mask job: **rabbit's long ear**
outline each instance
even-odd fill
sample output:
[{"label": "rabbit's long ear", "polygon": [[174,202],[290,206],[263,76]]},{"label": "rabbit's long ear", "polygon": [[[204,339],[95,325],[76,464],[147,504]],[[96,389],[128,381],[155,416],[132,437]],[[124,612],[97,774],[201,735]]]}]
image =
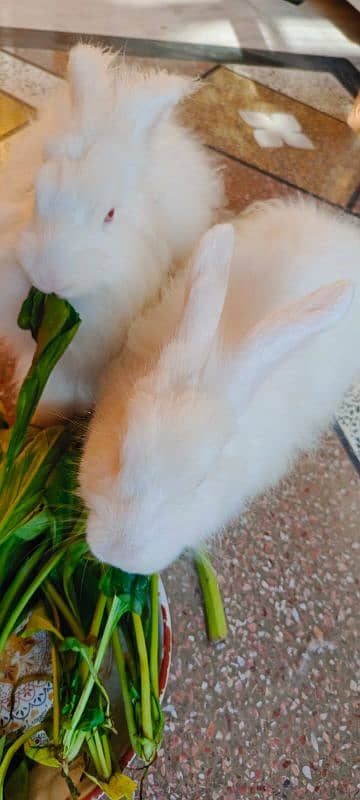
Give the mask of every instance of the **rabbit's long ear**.
[{"label": "rabbit's long ear", "polygon": [[133,85],[125,86],[120,82],[118,95],[119,111],[127,113],[136,133],[142,134],[152,130],[159,122],[167,119],[178,102],[183,98],[197,89],[199,84],[192,78],[168,74],[164,70],[143,75],[136,75]]},{"label": "rabbit's long ear", "polygon": [[228,366],[231,401],[236,404],[241,396],[245,399],[252,396],[258,387],[276,365],[313,336],[327,330],[341,320],[351,305],[355,289],[353,285],[346,281],[340,281],[326,286],[268,316],[252,330],[243,342],[240,352],[233,356]]},{"label": "rabbit's long ear", "polygon": [[96,110],[98,105],[109,99],[111,88],[111,81],[109,77],[109,67],[114,57],[112,54],[92,45],[78,44],[70,51],[68,69],[68,79],[70,87],[71,98],[74,110],[81,115],[88,110]]},{"label": "rabbit's long ear", "polygon": [[163,352],[160,360],[161,374],[175,380],[196,376],[203,368],[215,338],[222,313],[228,286],[229,272],[234,246],[234,230],[232,224],[221,224],[213,227],[202,237],[190,263],[187,287],[182,317],[174,336]]}]

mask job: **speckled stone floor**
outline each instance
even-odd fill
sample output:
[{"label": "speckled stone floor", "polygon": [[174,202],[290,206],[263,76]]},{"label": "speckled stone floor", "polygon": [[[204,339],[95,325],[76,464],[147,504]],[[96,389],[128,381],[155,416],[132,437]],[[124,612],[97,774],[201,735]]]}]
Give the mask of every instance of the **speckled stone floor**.
[{"label": "speckled stone floor", "polygon": [[149,777],[149,798],[180,800],[234,800],[238,798],[316,798],[340,800],[357,797],[359,790],[359,680],[360,676],[359,627],[360,506],[359,479],[334,433],[327,436],[317,452],[303,458],[291,475],[274,492],[258,500],[213,549],[226,606],[230,632],[226,643],[212,647],[206,642],[196,579],[186,560],[172,568],[166,577],[174,618],[174,655],[166,705],[168,716],[165,746],[158,765]]},{"label": "speckled stone floor", "polygon": [[[360,491],[357,456],[360,460],[360,390],[356,386],[337,415],[348,453],[335,433],[330,431],[317,451],[303,458],[291,475],[272,493],[260,498],[220,541],[214,543],[213,554],[223,592],[229,625],[228,641],[213,647],[207,643],[197,581],[190,561],[184,558],[164,575],[173,617],[174,643],[172,670],[165,704],[166,730],[163,750],[147,778],[145,797],[149,800],[291,800],[314,797],[320,800],[349,800],[360,796],[360,654],[359,641]],[[349,215],[359,216],[360,141],[345,124],[360,80],[351,62],[272,53],[271,59],[248,50],[245,54],[210,49],[166,48],[166,53],[146,40],[127,49],[138,62],[203,76],[203,89],[183,109],[184,120],[196,128],[223,164],[230,211],[237,212],[253,200],[303,191],[344,209]],[[7,143],[65,72],[67,40],[46,35],[36,50],[25,33],[15,38],[0,31],[0,122],[0,161],[6,158]],[[276,132],[282,146],[274,145],[274,129],[265,122],[278,111],[289,116],[290,128],[303,134],[302,147],[291,145],[288,126]],[[266,147],[260,145],[254,128],[236,113],[240,110],[258,112],[268,138]],[[11,367],[0,352],[0,398],[8,405]],[[336,161],[330,182],[328,171]]]}]

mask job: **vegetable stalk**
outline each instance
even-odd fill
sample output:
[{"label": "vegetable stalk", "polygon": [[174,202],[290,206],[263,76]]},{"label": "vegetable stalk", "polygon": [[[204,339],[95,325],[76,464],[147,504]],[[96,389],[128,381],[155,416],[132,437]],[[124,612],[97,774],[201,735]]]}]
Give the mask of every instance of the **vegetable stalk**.
[{"label": "vegetable stalk", "polygon": [[198,575],[203,598],[204,608],[207,626],[209,641],[225,640],[227,636],[228,630],[224,608],[220,590],[214,569],[207,554],[198,550],[195,555],[195,564]]}]

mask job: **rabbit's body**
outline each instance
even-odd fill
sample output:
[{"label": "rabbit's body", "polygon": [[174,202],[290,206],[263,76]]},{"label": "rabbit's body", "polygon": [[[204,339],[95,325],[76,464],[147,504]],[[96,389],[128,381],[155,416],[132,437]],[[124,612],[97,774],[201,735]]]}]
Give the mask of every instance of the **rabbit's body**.
[{"label": "rabbit's body", "polygon": [[[360,370],[360,234],[358,226],[319,209],[312,203],[279,201],[261,204],[235,221],[235,248],[228,277],[225,268],[229,250],[223,226],[206,235],[186,277],[179,275],[164,295],[161,305],[150,310],[132,325],[123,359],[114,362],[104,379],[97,411],[91,424],[81,470],[81,489],[90,510],[88,535],[91,547],[98,556],[129,570],[151,572],[166,566],[185,546],[196,547],[241,512],[248,500],[278,481],[299,451],[311,447],[329,422],[343,394]],[[355,285],[355,296],[349,311],[352,293],[349,283]]]},{"label": "rabbit's body", "polygon": [[44,396],[44,405],[68,414],[93,404],[100,373],[107,361],[119,351],[131,320],[156,294],[168,271],[182,265],[202,233],[207,229],[223,200],[222,180],[208,152],[191,133],[169,116],[179,100],[195,88],[192,80],[162,73],[143,74],[124,65],[113,71],[110,57],[95,48],[80,45],[71,53],[69,81],[30,129],[24,133],[5,172],[0,197],[0,229],[1,335],[7,338],[18,359],[17,375],[19,382],[29,365],[34,349],[30,336],[18,331],[16,325],[17,314],[31,284],[46,292],[54,292],[69,299],[80,313],[83,323],[76,338],[52,375]]}]

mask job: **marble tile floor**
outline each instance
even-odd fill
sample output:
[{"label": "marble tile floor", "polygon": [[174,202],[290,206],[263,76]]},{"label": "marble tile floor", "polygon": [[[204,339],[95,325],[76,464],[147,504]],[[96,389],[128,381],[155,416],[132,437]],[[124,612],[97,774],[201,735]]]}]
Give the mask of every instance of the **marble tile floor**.
[{"label": "marble tile floor", "polygon": [[0,25],[6,27],[72,32],[202,44],[211,44],[318,54],[351,58],[359,57],[359,16],[351,5],[344,0],[310,0],[299,6],[282,0],[190,0],[131,0],[92,0],[91,5],[85,0],[64,0],[60,3],[55,0],[40,0],[30,3],[26,0],[2,0],[0,8]]},{"label": "marble tile floor", "polygon": [[[351,800],[359,796],[360,698],[359,598],[360,536],[359,532],[360,388],[353,388],[337,415],[338,434],[330,430],[317,451],[303,458],[277,490],[259,499],[212,549],[223,591],[230,631],[227,642],[212,648],[206,641],[197,583],[189,561],[182,559],[164,575],[171,603],[174,623],[174,655],[166,706],[166,736],[157,764],[149,772],[145,796],[150,800],[229,800],[320,798],[324,800]],[[229,208],[235,214],[253,200],[304,192],[344,209],[349,215],[360,216],[358,185],[360,173],[360,139],[345,125],[354,95],[354,70],[347,84],[336,58],[323,62],[307,59],[305,68],[281,56],[281,63],[230,63],[217,64],[213,57],[196,60],[188,51],[163,59],[142,43],[141,64],[163,66],[170,70],[203,76],[202,90],[183,106],[183,121],[197,129],[224,166]],[[0,162],[6,158],[7,144],[66,73],[67,49],[26,46],[26,38],[14,49],[0,49]],[[0,356],[0,400],[9,405],[11,366],[3,350]],[[270,124],[278,113],[287,114],[285,128]],[[256,126],[252,118],[237,111],[258,113]],[[255,13],[258,2],[248,4]]]}]

